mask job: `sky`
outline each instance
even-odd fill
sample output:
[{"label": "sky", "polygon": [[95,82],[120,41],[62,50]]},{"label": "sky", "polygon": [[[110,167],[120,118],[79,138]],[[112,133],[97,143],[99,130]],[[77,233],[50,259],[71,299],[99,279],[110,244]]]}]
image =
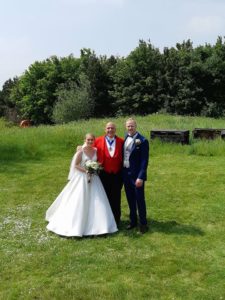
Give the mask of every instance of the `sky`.
[{"label": "sky", "polygon": [[126,56],[137,47],[140,39],[151,42],[157,48],[161,50],[165,47],[173,47],[178,42],[190,39],[195,47],[206,43],[215,44],[218,36],[225,36],[225,0],[6,0],[0,0],[0,90],[7,79],[22,75],[29,66],[36,61],[42,61],[53,55],[63,57],[72,54],[79,58],[81,48],[89,48],[99,55],[107,55]]}]

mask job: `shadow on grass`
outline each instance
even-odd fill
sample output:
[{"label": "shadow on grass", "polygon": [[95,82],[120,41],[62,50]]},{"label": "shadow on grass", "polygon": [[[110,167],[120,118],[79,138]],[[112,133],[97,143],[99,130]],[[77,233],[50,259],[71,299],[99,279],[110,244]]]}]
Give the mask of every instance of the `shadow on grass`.
[{"label": "shadow on grass", "polygon": [[[175,221],[166,221],[148,220],[148,225],[149,229],[144,235],[148,235],[153,233],[156,232],[161,232],[167,234],[178,234],[183,235],[202,236],[204,235],[204,231],[203,231],[199,228],[195,226],[189,225],[180,224]],[[121,234],[128,237],[135,238],[140,238],[143,236],[140,232],[138,227],[134,228],[131,230],[127,230],[126,228],[129,223],[128,221],[121,221],[118,232],[111,234],[107,234],[95,235],[79,237],[68,237],[60,235],[57,235],[61,238],[64,239],[80,241],[85,240],[98,239],[116,236],[117,234]],[[55,235],[55,234],[51,232],[51,234]]]},{"label": "shadow on grass", "polygon": [[[204,231],[198,227],[191,225],[189,225],[181,224],[173,220],[171,221],[148,220],[148,225],[149,229],[147,233],[144,234],[150,234],[156,232],[161,232],[167,234],[174,234],[187,235],[198,236],[202,236],[204,235]],[[143,235],[139,233],[138,227],[135,228],[131,230],[126,230],[126,226],[128,225],[128,221],[121,221],[121,225],[120,226],[119,231],[125,235],[128,236],[139,238]]]},{"label": "shadow on grass", "polygon": [[204,235],[204,231],[198,227],[191,225],[189,225],[181,224],[173,220],[171,221],[162,221],[152,220],[149,222],[150,232],[162,232],[168,234],[174,234],[189,235],[196,236],[200,235],[200,236]]},{"label": "shadow on grass", "polygon": [[[129,222],[130,221],[127,221],[121,220],[119,227],[119,232],[117,232],[125,236],[138,239],[139,238],[140,238],[144,235],[140,233],[139,228],[138,226],[130,230],[127,230],[126,227],[128,226]],[[148,231],[145,235],[150,233],[150,231]]]},{"label": "shadow on grass", "polygon": [[96,239],[104,239],[117,234],[117,231],[116,233],[106,234],[95,235],[79,236],[65,236],[53,233],[54,232],[50,232],[51,235],[57,236],[62,239],[72,240],[77,241],[87,240]]}]

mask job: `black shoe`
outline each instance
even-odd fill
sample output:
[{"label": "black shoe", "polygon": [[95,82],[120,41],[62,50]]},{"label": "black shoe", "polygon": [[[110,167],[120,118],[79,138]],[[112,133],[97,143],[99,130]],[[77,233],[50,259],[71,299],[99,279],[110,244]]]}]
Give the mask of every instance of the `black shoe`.
[{"label": "black shoe", "polygon": [[148,231],[148,226],[146,225],[140,225],[140,233],[144,234],[145,233]]},{"label": "black shoe", "polygon": [[130,230],[138,226],[135,224],[130,224],[125,228],[128,230]]}]

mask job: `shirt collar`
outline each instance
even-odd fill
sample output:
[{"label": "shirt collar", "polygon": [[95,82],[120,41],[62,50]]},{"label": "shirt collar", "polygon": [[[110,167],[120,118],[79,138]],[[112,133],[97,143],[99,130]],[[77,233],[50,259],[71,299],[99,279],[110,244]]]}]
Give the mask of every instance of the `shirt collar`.
[{"label": "shirt collar", "polygon": [[132,136],[128,134],[128,137],[130,137],[134,139],[134,137],[135,139],[138,134],[138,132],[137,132]]}]

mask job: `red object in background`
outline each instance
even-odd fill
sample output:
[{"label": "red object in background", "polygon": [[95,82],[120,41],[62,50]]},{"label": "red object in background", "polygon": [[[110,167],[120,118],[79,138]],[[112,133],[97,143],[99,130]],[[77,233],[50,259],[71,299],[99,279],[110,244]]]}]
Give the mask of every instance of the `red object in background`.
[{"label": "red object in background", "polygon": [[30,127],[31,125],[31,121],[29,120],[22,120],[20,123],[20,127],[23,128]]}]

